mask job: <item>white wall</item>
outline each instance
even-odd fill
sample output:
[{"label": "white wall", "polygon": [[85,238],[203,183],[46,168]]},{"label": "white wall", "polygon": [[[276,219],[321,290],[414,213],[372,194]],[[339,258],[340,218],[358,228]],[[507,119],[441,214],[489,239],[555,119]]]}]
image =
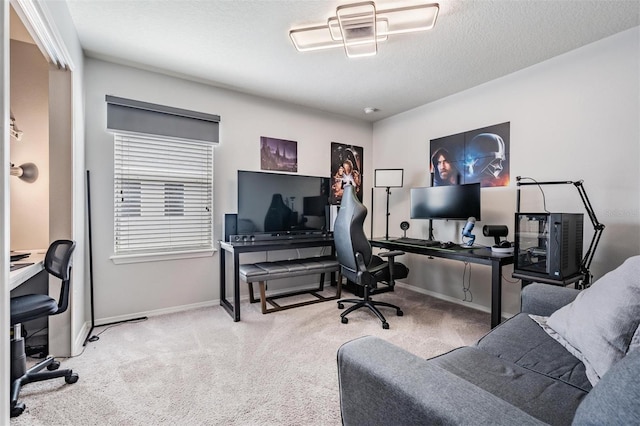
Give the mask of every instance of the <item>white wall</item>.
[{"label": "white wall", "polygon": [[[120,265],[112,264],[113,205],[112,136],[105,131],[106,113],[104,96],[108,94],[221,115],[221,145],[216,148],[215,233],[221,235],[223,213],[236,212],[236,170],[259,170],[259,137],[267,136],[298,141],[299,174],[329,175],[330,142],[350,143],[365,147],[365,204],[369,203],[371,172],[374,168],[405,168],[405,188],[391,190],[390,235],[400,235],[399,222],[409,219],[409,187],[428,185],[428,140],[506,121],[511,122],[511,186],[483,189],[483,219],[476,226],[477,243],[490,245],[493,241],[481,235],[483,224],[508,224],[512,237],[516,195],[515,176],[530,176],[538,180],[583,180],[599,221],[607,225],[591,269],[596,278],[620,264],[629,255],[640,253],[639,140],[638,27],[505,77],[374,124],[373,132],[368,124],[176,78],[93,59],[86,59],[87,166],[92,176],[95,314],[98,322],[218,302],[218,252],[213,257]],[[406,255],[411,273],[405,283],[452,300],[462,300],[464,265],[456,261],[428,260],[419,256]],[[585,213],[575,187],[567,186],[544,188],[548,210]],[[476,264],[471,267],[472,305],[486,310],[490,304],[490,269]],[[520,283],[511,278],[511,266],[504,269],[503,294],[503,313],[518,312]],[[437,239],[458,241],[462,223],[435,222]],[[375,190],[375,235],[384,235],[384,190]],[[522,210],[542,210],[541,197],[528,186],[523,189]],[[408,236],[426,237],[426,221],[412,221]],[[593,232],[586,217],[585,249]]]},{"label": "white wall", "polygon": [[48,82],[49,65],[36,45],[14,40],[11,40],[11,109],[16,120],[16,125],[23,133],[22,141],[10,138],[10,154],[11,162],[18,166],[25,163],[33,163],[38,167],[39,175],[35,182],[29,183],[15,177],[10,180],[11,202],[11,250],[46,249],[49,244],[49,114]]},{"label": "white wall", "polygon": [[[427,221],[409,220],[409,187],[429,185],[429,140],[507,121],[511,123],[510,146],[511,186],[499,188],[482,188],[482,221],[475,225],[476,243],[491,245],[493,240],[481,235],[484,224],[507,224],[512,241],[516,195],[515,176],[529,176],[539,181],[582,180],[598,219],[606,226],[591,268],[596,279],[617,266],[628,256],[640,253],[640,133],[639,129],[640,105],[639,69],[640,55],[640,31],[637,27],[510,75],[376,123],[374,127],[373,147],[375,168],[405,168],[405,187],[391,192],[390,235],[400,235],[399,223],[404,219],[411,222],[407,236],[426,238]],[[427,260],[422,256],[408,255],[404,258],[412,269],[407,284],[458,300],[462,299],[463,263],[453,261]],[[549,211],[586,213],[577,191],[571,184],[554,187],[544,186]],[[474,304],[490,307],[490,281],[489,268],[473,265],[471,283]],[[516,313],[519,309],[519,285],[511,276],[511,266],[503,271],[503,312]],[[537,189],[522,187],[522,211],[542,211],[542,201]],[[460,224],[433,221],[437,239],[459,241]],[[376,196],[375,235],[384,235],[384,212],[379,210],[384,201],[384,190]],[[593,234],[591,224],[585,214],[585,250]]]},{"label": "white wall", "polygon": [[358,145],[364,147],[365,171],[371,171],[372,124],[339,117],[176,78],[93,59],[86,59],[86,158],[91,177],[93,240],[95,316],[97,323],[135,317],[140,314],[168,311],[182,307],[214,303],[219,299],[219,251],[211,257],[116,265],[108,258],[113,254],[113,136],[106,132],[106,113],[105,94],[220,115],[221,143],[215,150],[215,180],[214,211],[216,240],[221,237],[223,214],[237,212],[236,182],[237,170],[260,170],[260,137],[265,136],[298,141],[298,174],[330,177],[330,142]]}]

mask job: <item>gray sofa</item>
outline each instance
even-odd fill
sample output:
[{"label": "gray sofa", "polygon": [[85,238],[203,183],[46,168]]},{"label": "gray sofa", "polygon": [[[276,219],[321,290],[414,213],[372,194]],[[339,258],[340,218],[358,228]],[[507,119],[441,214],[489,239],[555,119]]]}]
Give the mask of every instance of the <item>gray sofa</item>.
[{"label": "gray sofa", "polygon": [[[499,325],[473,346],[459,348],[440,356],[427,360],[418,357],[379,338],[363,337],[344,344],[338,351],[338,366],[342,420],[345,425],[421,425],[454,424],[482,425],[577,424],[609,425],[640,424],[640,350],[631,350],[617,362],[592,387],[585,370],[585,365],[546,332],[528,314],[549,316],[559,308],[572,302],[579,292],[573,289],[533,283],[522,290],[522,312]],[[633,320],[636,328],[634,339],[638,338],[637,320]],[[598,317],[597,308],[591,315]]]}]

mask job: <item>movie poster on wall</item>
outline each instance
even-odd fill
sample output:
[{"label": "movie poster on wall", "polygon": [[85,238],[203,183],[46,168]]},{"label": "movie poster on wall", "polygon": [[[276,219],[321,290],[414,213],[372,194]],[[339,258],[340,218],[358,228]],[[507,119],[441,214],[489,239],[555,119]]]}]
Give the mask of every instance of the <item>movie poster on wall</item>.
[{"label": "movie poster on wall", "polygon": [[479,182],[484,187],[508,186],[510,178],[509,162],[510,132],[510,122],[503,123],[435,139],[430,140],[430,171],[433,175],[433,185],[438,186],[475,183]]},{"label": "movie poster on wall", "polygon": [[357,197],[361,202],[363,196],[362,192],[363,160],[363,148],[356,146],[331,142],[331,166],[332,186],[330,196],[330,204],[340,204],[345,186],[350,184],[355,187]]},{"label": "movie poster on wall", "polygon": [[260,151],[261,163],[261,170],[271,170],[278,171],[297,172],[297,142],[293,141],[266,137],[260,137],[261,147]]}]

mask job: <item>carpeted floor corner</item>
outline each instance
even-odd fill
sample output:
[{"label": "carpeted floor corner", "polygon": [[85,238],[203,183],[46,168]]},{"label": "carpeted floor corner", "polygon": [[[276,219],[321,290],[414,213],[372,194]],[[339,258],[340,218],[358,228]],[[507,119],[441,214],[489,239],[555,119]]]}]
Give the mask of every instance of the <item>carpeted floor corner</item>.
[{"label": "carpeted floor corner", "polygon": [[123,324],[109,328],[95,328],[94,334],[102,333],[99,340],[88,344],[82,355],[62,361],[62,368],[73,368],[81,377],[76,384],[66,385],[63,379],[26,385],[20,399],[28,406],[22,416],[10,420],[12,425],[266,425],[341,425],[337,377],[336,352],[343,343],[364,335],[379,336],[422,357],[431,357],[474,342],[489,331],[489,314],[397,287],[395,292],[376,295],[376,299],[398,304],[406,314],[398,318],[393,310],[384,310],[391,329],[383,330],[378,319],[363,309],[350,314],[348,324],[341,324],[335,300],[284,311],[262,315],[258,304],[242,303],[242,321],[235,324],[220,306],[154,317],[142,322]]}]

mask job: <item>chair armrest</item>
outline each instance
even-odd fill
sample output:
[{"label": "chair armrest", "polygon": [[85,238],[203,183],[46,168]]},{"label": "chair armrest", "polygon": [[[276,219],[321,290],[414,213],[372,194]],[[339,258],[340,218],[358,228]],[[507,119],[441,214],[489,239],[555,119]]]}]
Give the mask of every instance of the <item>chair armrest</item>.
[{"label": "chair armrest", "polygon": [[378,256],[381,257],[393,257],[403,255],[405,254],[405,252],[397,250],[393,250],[395,251],[390,251],[378,253]]},{"label": "chair armrest", "polygon": [[521,312],[535,315],[548,316],[560,308],[572,302],[580,291],[576,289],[539,283],[533,283],[524,287],[521,292]]},{"label": "chair armrest", "polygon": [[543,423],[507,402],[424,359],[418,357],[379,338],[368,336],[345,343],[338,351],[338,371],[342,419],[344,425],[381,425],[472,424],[539,425]]},{"label": "chair armrest", "polygon": [[382,252],[377,255],[381,258],[388,258],[389,275],[390,275],[389,285],[393,287],[395,284],[395,273],[394,269],[395,259],[396,256],[400,256],[405,254],[405,252],[398,250]]}]

